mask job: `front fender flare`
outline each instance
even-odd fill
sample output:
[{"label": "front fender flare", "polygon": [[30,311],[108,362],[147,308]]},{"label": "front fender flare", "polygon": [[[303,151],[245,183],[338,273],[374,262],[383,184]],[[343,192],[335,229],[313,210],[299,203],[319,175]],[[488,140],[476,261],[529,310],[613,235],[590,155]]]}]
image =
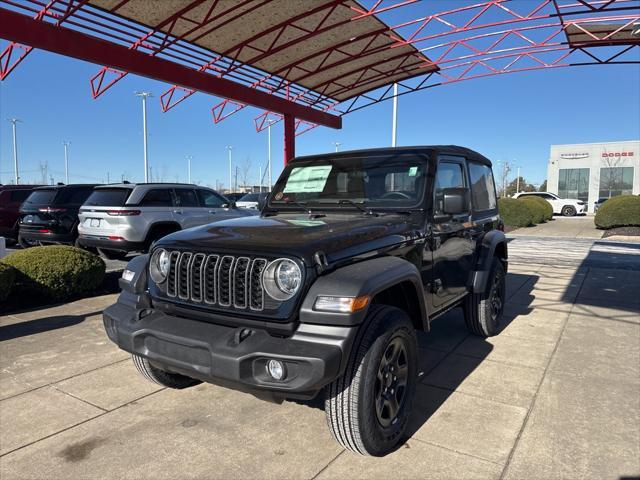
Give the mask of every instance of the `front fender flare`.
[{"label": "front fender flare", "polygon": [[317,296],[357,297],[365,295],[374,296],[386,289],[404,282],[410,282],[415,289],[420,311],[422,315],[421,321],[423,325],[427,325],[427,314],[421,277],[419,272],[415,265],[401,258],[387,256],[364,261],[343,267],[320,277],[313,283],[304,300],[300,312],[300,323],[348,326],[358,325],[365,320],[370,304],[365,309],[351,313],[339,313],[318,311],[313,309]]}]

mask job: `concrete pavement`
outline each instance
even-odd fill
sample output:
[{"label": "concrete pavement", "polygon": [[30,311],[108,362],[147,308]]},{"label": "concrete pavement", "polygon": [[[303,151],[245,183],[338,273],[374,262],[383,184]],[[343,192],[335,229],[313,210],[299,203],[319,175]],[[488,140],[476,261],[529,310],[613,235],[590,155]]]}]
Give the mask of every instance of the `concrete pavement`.
[{"label": "concrete pavement", "polygon": [[546,223],[524,228],[520,228],[510,233],[512,236],[537,236],[552,237],[575,238],[585,238],[598,239],[602,238],[604,231],[595,229],[594,219],[594,215],[587,215],[571,217],[564,217],[556,215],[552,221]]},{"label": "concrete pavement", "polygon": [[127,355],[109,343],[102,329],[100,311],[116,297],[107,296],[0,318],[0,479],[33,478],[444,478],[615,478],[640,474],[640,298],[640,268],[597,268],[577,259],[573,265],[555,266],[547,254],[544,264],[518,260],[517,237],[509,245],[514,254],[508,277],[508,298],[504,332],[487,340],[468,335],[460,311],[453,311],[434,323],[432,333],[420,336],[421,377],[408,440],[395,452],[383,458],[360,457],[342,450],[329,436],[320,402],[270,404],[237,392],[210,385],[175,391],[159,388],[138,376]]}]

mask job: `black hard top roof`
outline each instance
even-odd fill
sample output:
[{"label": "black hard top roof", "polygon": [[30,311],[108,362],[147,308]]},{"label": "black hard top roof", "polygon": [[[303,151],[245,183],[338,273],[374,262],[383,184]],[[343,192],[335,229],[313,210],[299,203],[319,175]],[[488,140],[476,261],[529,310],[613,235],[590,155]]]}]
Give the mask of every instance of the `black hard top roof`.
[{"label": "black hard top roof", "polygon": [[453,145],[435,145],[431,146],[413,146],[391,147],[334,152],[323,154],[297,157],[292,161],[307,161],[316,159],[335,158],[350,158],[354,156],[394,156],[406,154],[425,154],[432,156],[439,154],[445,154],[463,156],[470,160],[490,166],[492,165],[491,161],[476,151],[464,147]]}]

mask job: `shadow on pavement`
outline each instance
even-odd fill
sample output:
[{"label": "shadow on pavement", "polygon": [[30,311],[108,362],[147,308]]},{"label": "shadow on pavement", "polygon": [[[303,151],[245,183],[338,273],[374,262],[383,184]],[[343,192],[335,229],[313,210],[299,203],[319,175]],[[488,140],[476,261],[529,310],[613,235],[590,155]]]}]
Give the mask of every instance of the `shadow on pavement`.
[{"label": "shadow on pavement", "polygon": [[[404,439],[396,448],[400,448],[434,415],[447,399],[486,358],[491,352],[493,347],[486,339],[472,335],[468,332],[460,307],[448,312],[431,323],[431,332],[420,334],[418,339],[420,374],[418,378],[418,387],[425,386],[419,382],[436,368],[469,337],[477,339],[474,343],[473,356],[465,355],[469,362],[465,363],[464,368],[452,373],[452,388],[448,389],[437,387],[417,389],[413,402],[412,414],[408,424]],[[507,278],[507,285],[511,284],[516,285],[515,292],[532,302],[534,297],[529,294],[538,276],[518,273],[508,273]],[[533,309],[521,303],[517,308],[505,311],[501,327],[501,333],[518,317],[530,313]],[[313,400],[296,402],[310,407],[324,410],[324,394],[320,393]],[[430,350],[439,353],[439,360],[429,363],[429,356]]]},{"label": "shadow on pavement", "polygon": [[66,315],[46,317],[33,320],[20,322],[0,327],[0,342],[22,337],[36,334],[68,327],[82,323],[87,318],[97,314],[101,313],[101,310],[96,311],[79,315]]}]

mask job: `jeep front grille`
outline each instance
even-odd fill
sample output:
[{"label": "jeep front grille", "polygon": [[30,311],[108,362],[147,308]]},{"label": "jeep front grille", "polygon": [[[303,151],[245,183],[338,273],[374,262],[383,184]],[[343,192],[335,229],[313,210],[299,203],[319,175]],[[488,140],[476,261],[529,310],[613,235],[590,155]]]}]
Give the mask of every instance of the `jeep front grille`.
[{"label": "jeep front grille", "polygon": [[172,251],[170,255],[171,262],[169,275],[167,279],[167,296],[196,304],[260,311],[264,309],[264,292],[262,286],[262,274],[268,262],[266,259],[241,256],[222,255]]}]

